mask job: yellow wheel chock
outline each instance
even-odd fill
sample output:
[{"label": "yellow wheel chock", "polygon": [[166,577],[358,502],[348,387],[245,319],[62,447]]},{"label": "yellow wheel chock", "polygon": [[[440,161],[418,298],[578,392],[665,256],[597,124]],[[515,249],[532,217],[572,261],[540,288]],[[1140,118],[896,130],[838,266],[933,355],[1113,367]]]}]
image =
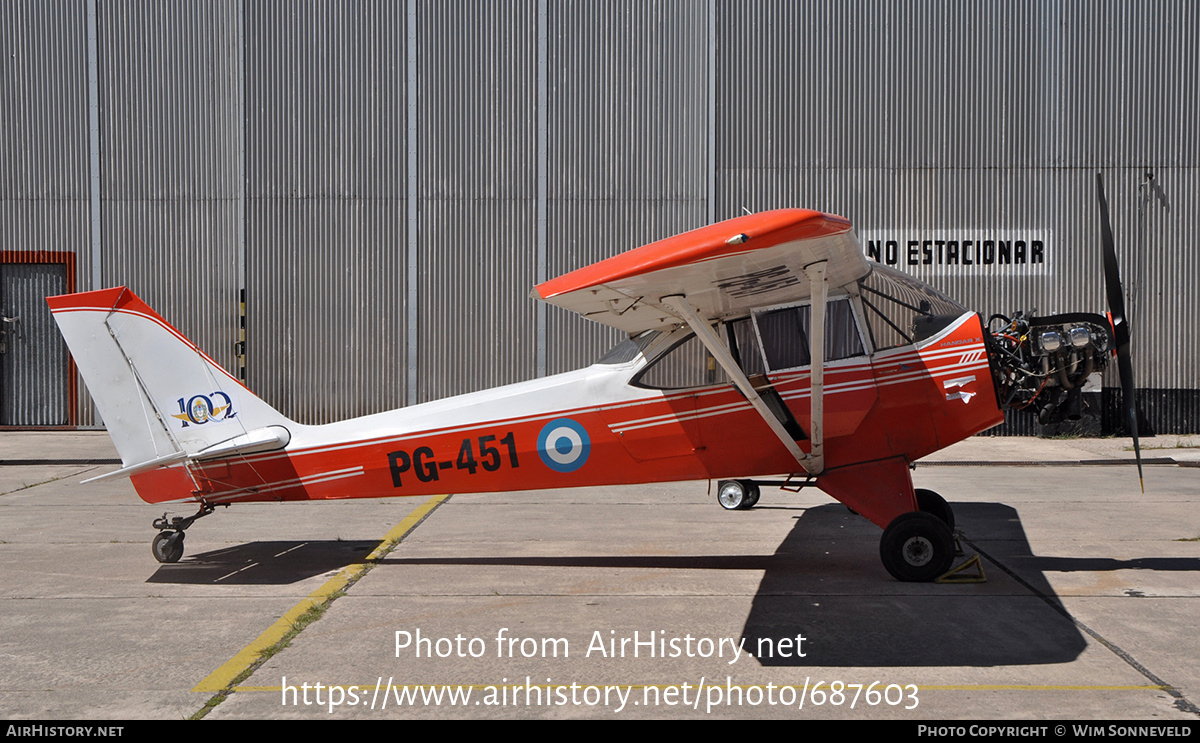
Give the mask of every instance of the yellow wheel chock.
[{"label": "yellow wheel chock", "polygon": [[[935,583],[944,584],[964,584],[983,583],[987,582],[979,556],[975,554],[957,566],[935,579]],[[956,555],[964,555],[957,530],[954,535]],[[975,574],[959,574],[973,567],[977,570]]]}]

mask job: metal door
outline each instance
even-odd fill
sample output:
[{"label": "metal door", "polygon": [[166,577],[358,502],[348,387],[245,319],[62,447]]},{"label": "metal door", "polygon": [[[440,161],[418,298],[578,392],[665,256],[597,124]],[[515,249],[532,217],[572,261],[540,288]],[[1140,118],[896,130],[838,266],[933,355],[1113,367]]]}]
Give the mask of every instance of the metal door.
[{"label": "metal door", "polygon": [[44,298],[68,292],[67,265],[59,263],[2,263],[0,267],[0,426],[52,426],[67,425],[69,421],[69,400],[68,391],[69,365],[67,349]]}]

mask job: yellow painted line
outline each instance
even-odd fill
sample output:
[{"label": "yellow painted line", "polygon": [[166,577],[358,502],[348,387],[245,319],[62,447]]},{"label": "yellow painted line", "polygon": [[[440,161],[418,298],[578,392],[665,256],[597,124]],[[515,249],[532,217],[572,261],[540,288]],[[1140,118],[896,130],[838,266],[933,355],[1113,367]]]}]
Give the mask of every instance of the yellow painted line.
[{"label": "yellow painted line", "polygon": [[298,618],[313,607],[319,605],[362,575],[370,566],[371,562],[382,557],[426,516],[450,496],[440,495],[431,498],[413,511],[390,531],[364,562],[346,566],[327,582],[292,608],[262,634],[193,688],[192,692],[219,692],[229,687],[235,679],[257,661],[263,651],[278,643],[290,630]]},{"label": "yellow painted line", "polygon": [[983,691],[997,690],[1040,691],[1107,691],[1114,690],[1118,691],[1135,690],[1164,690],[1171,687],[1151,684],[1144,685],[936,685],[920,686],[920,690]]}]

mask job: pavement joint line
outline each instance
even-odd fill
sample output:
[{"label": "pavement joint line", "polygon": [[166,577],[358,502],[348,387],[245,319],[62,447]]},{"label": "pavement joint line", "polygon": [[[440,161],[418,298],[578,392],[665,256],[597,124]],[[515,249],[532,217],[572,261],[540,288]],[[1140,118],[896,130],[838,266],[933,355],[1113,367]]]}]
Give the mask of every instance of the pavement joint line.
[{"label": "pavement joint line", "polygon": [[339,591],[343,591],[359,579],[380,559],[385,556],[437,508],[449,498],[449,494],[432,497],[419,506],[390,530],[377,547],[361,562],[346,566],[315,591],[290,609],[258,637],[193,688],[193,692],[229,693],[238,688],[233,686],[239,678],[247,678],[261,661],[263,653],[284,640],[299,617],[314,608],[331,602]]},{"label": "pavement joint line", "polygon": [[121,465],[123,460],[110,458],[99,458],[95,459],[83,458],[39,459],[31,458],[0,460],[0,466],[27,466],[86,465],[90,466],[103,465]]},{"label": "pavement joint line", "polygon": [[1192,703],[1175,687],[1159,677],[1143,665],[1122,648],[1104,637],[1071,614],[1061,602],[1055,600],[1034,586],[998,560],[985,552],[964,535],[962,541],[1044,602],[1058,613],[1095,640],[1146,678],[1153,683],[1151,687],[1161,689],[1174,699],[1174,706],[1181,711],[1200,717],[1200,709]]},{"label": "pavement joint line", "polygon": [[[1044,466],[1048,467],[1107,466],[1129,466],[1139,464],[1135,458],[1112,458],[1110,459],[1077,459],[1011,460],[1006,461],[986,460],[934,460],[930,461],[918,460],[912,466],[927,467],[989,467],[993,466],[1030,467]],[[1143,466],[1190,466],[1171,457],[1156,457],[1154,458],[1144,458],[1140,461]]]}]

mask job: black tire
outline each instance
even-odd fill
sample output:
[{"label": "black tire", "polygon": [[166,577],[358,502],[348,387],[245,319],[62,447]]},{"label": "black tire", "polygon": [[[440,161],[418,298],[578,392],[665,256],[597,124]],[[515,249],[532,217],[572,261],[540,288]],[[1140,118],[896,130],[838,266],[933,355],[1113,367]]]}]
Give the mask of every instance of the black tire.
[{"label": "black tire", "polygon": [[162,531],[153,538],[152,545],[152,552],[157,561],[161,563],[177,563],[184,553],[184,532]]},{"label": "black tire", "polygon": [[915,492],[919,511],[934,515],[946,524],[953,533],[955,526],[955,520],[953,510],[944,498],[934,491],[918,488]]},{"label": "black tire", "polygon": [[761,493],[759,486],[751,482],[747,482],[746,484],[747,495],[744,504],[742,505],[742,509],[752,509],[759,501]]},{"label": "black tire", "polygon": [[731,480],[727,481],[719,481],[717,499],[719,504],[726,510],[739,510],[744,509],[748,494],[745,484],[739,481]]},{"label": "black tire", "polygon": [[880,555],[884,566],[893,577],[902,582],[929,582],[946,573],[951,567],[955,552],[953,536],[948,526],[938,517],[926,512],[909,512],[895,518],[885,530],[880,542]]}]

